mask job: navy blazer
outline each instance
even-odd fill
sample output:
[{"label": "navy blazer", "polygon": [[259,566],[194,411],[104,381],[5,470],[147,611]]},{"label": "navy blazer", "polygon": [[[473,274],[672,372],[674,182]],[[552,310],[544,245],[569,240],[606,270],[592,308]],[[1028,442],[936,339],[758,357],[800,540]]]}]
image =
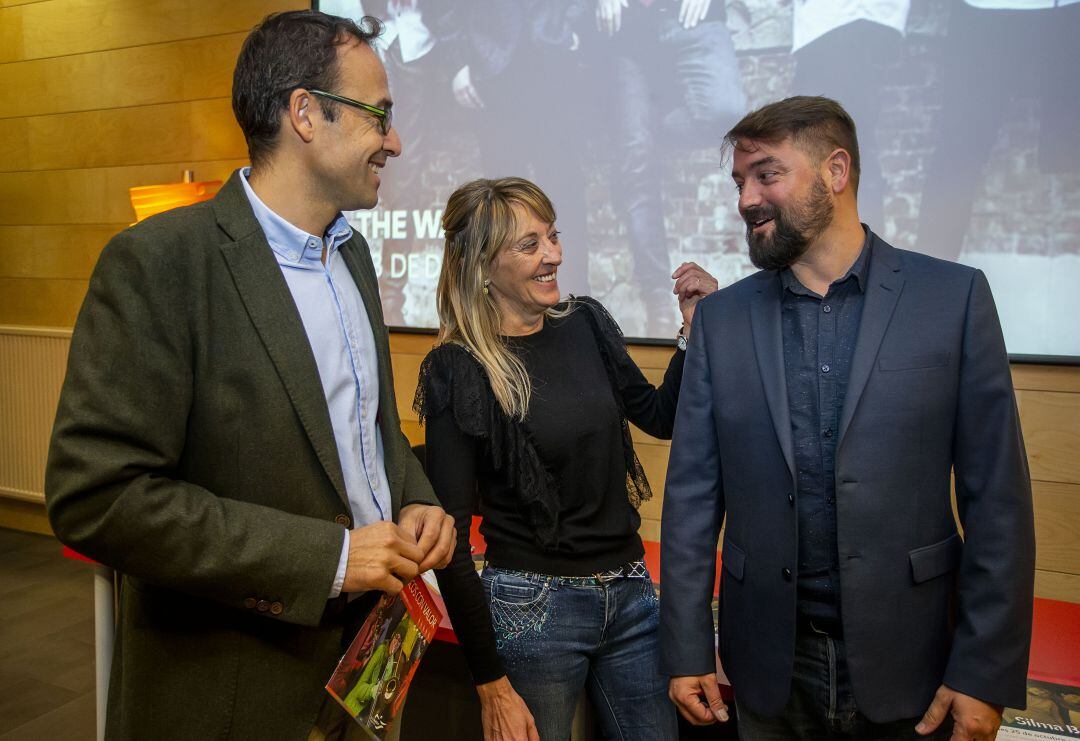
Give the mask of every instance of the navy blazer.
[{"label": "navy blazer", "polygon": [[[871,234],[872,251],[864,305],[839,432],[836,466],[837,529],[842,622],[857,707],[875,723],[922,715],[940,683],[993,704],[1023,707],[1031,627],[1035,552],[1030,482],[1004,341],[987,280],[979,270],[894,248]],[[704,299],[698,306],[686,361],[670,458],[663,510],[661,636],[662,671],[672,676],[714,672],[712,598],[717,541],[724,524],[719,622],[721,659],[740,703],[761,714],[776,715],[784,708],[790,689],[796,626],[797,543],[796,479],[781,333],[781,290],[776,271],[762,271]],[[950,472],[955,475],[957,509],[965,537],[959,536],[950,498]]]}]

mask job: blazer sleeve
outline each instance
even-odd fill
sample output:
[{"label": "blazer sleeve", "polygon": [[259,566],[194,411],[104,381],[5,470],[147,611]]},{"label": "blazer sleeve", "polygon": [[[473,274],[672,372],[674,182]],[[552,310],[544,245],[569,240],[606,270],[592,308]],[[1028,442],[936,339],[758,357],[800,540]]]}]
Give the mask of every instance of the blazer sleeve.
[{"label": "blazer sleeve", "polygon": [[710,309],[718,305],[706,298],[698,306],[686,356],[669,460],[662,516],[660,635],[660,671],[671,676],[705,675],[716,672],[714,627],[711,607],[717,554],[716,548],[725,513],[719,444],[714,423],[713,394],[708,347],[716,338],[710,336]]},{"label": "blazer sleeve", "polygon": [[93,276],[72,339],[66,378],[62,389],[47,462],[45,490],[49,518],[58,538],[85,556],[147,582],[239,608],[251,597],[282,602],[282,614],[246,612],[315,627],[325,610],[342,549],[344,530],[339,524],[225,497],[184,480],[182,459],[194,395],[193,340],[190,325],[192,280],[182,249],[164,250],[145,235],[126,232],[114,238],[103,252]]},{"label": "blazer sleeve", "polygon": [[953,689],[996,705],[1023,707],[1031,636],[1035,555],[1033,508],[1029,473],[1005,346],[992,295],[984,274],[976,270],[970,288],[960,368],[960,386],[954,445],[954,470],[957,504],[965,539],[959,574],[959,619],[943,682]]}]

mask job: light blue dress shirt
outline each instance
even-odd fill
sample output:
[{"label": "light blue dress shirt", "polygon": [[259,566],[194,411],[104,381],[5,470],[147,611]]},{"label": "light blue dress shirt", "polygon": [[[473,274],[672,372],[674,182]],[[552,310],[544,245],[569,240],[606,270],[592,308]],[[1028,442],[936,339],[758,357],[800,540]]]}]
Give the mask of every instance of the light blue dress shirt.
[{"label": "light blue dress shirt", "polygon": [[[383,441],[377,420],[379,408],[379,382],[375,340],[363,300],[338,248],[352,237],[352,228],[340,213],[321,238],[304,232],[269,209],[256,195],[247,181],[249,168],[241,168],[241,181],[256,217],[272,249],[295,302],[315,358],[328,409],[355,527],[391,518],[390,490],[385,470]],[[348,558],[349,534],[346,530],[340,562],[330,595],[332,599],[341,593]],[[325,266],[321,260],[324,245],[327,251]]]}]

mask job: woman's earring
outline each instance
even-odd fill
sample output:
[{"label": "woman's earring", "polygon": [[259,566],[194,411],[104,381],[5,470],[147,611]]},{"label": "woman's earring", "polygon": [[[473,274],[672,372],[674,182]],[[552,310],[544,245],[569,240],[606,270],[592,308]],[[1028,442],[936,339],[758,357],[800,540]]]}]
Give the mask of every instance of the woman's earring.
[{"label": "woman's earring", "polygon": [[490,293],[489,288],[490,283],[490,279],[485,279],[483,282],[483,287],[482,291],[484,295],[488,295]]}]

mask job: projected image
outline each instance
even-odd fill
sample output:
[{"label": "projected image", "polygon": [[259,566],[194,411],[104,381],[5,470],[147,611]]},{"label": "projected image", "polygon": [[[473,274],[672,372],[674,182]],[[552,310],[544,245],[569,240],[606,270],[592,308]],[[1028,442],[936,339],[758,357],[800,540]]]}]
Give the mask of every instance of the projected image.
[{"label": "projected image", "polygon": [[380,44],[394,96],[394,121],[403,142],[403,156],[387,164],[377,209],[349,215],[372,246],[389,325],[435,328],[434,294],[442,255],[441,207],[455,187],[475,177],[524,176],[535,181],[553,198],[565,253],[558,280],[563,293],[594,295],[610,309],[628,337],[671,339],[680,321],[669,275],[682,261],[697,261],[726,285],[755,271],[746,255],[745,230],[720,144],[724,132],[748,110],[792,94],[825,94],[842,102],[858,125],[862,157],[859,202],[862,219],[893,245],[980,267],[991,281],[1011,354],[1080,356],[1080,133],[1080,0],[879,0],[867,4],[826,0],[467,0],[321,0],[319,10],[355,18],[373,14],[387,25]]}]

